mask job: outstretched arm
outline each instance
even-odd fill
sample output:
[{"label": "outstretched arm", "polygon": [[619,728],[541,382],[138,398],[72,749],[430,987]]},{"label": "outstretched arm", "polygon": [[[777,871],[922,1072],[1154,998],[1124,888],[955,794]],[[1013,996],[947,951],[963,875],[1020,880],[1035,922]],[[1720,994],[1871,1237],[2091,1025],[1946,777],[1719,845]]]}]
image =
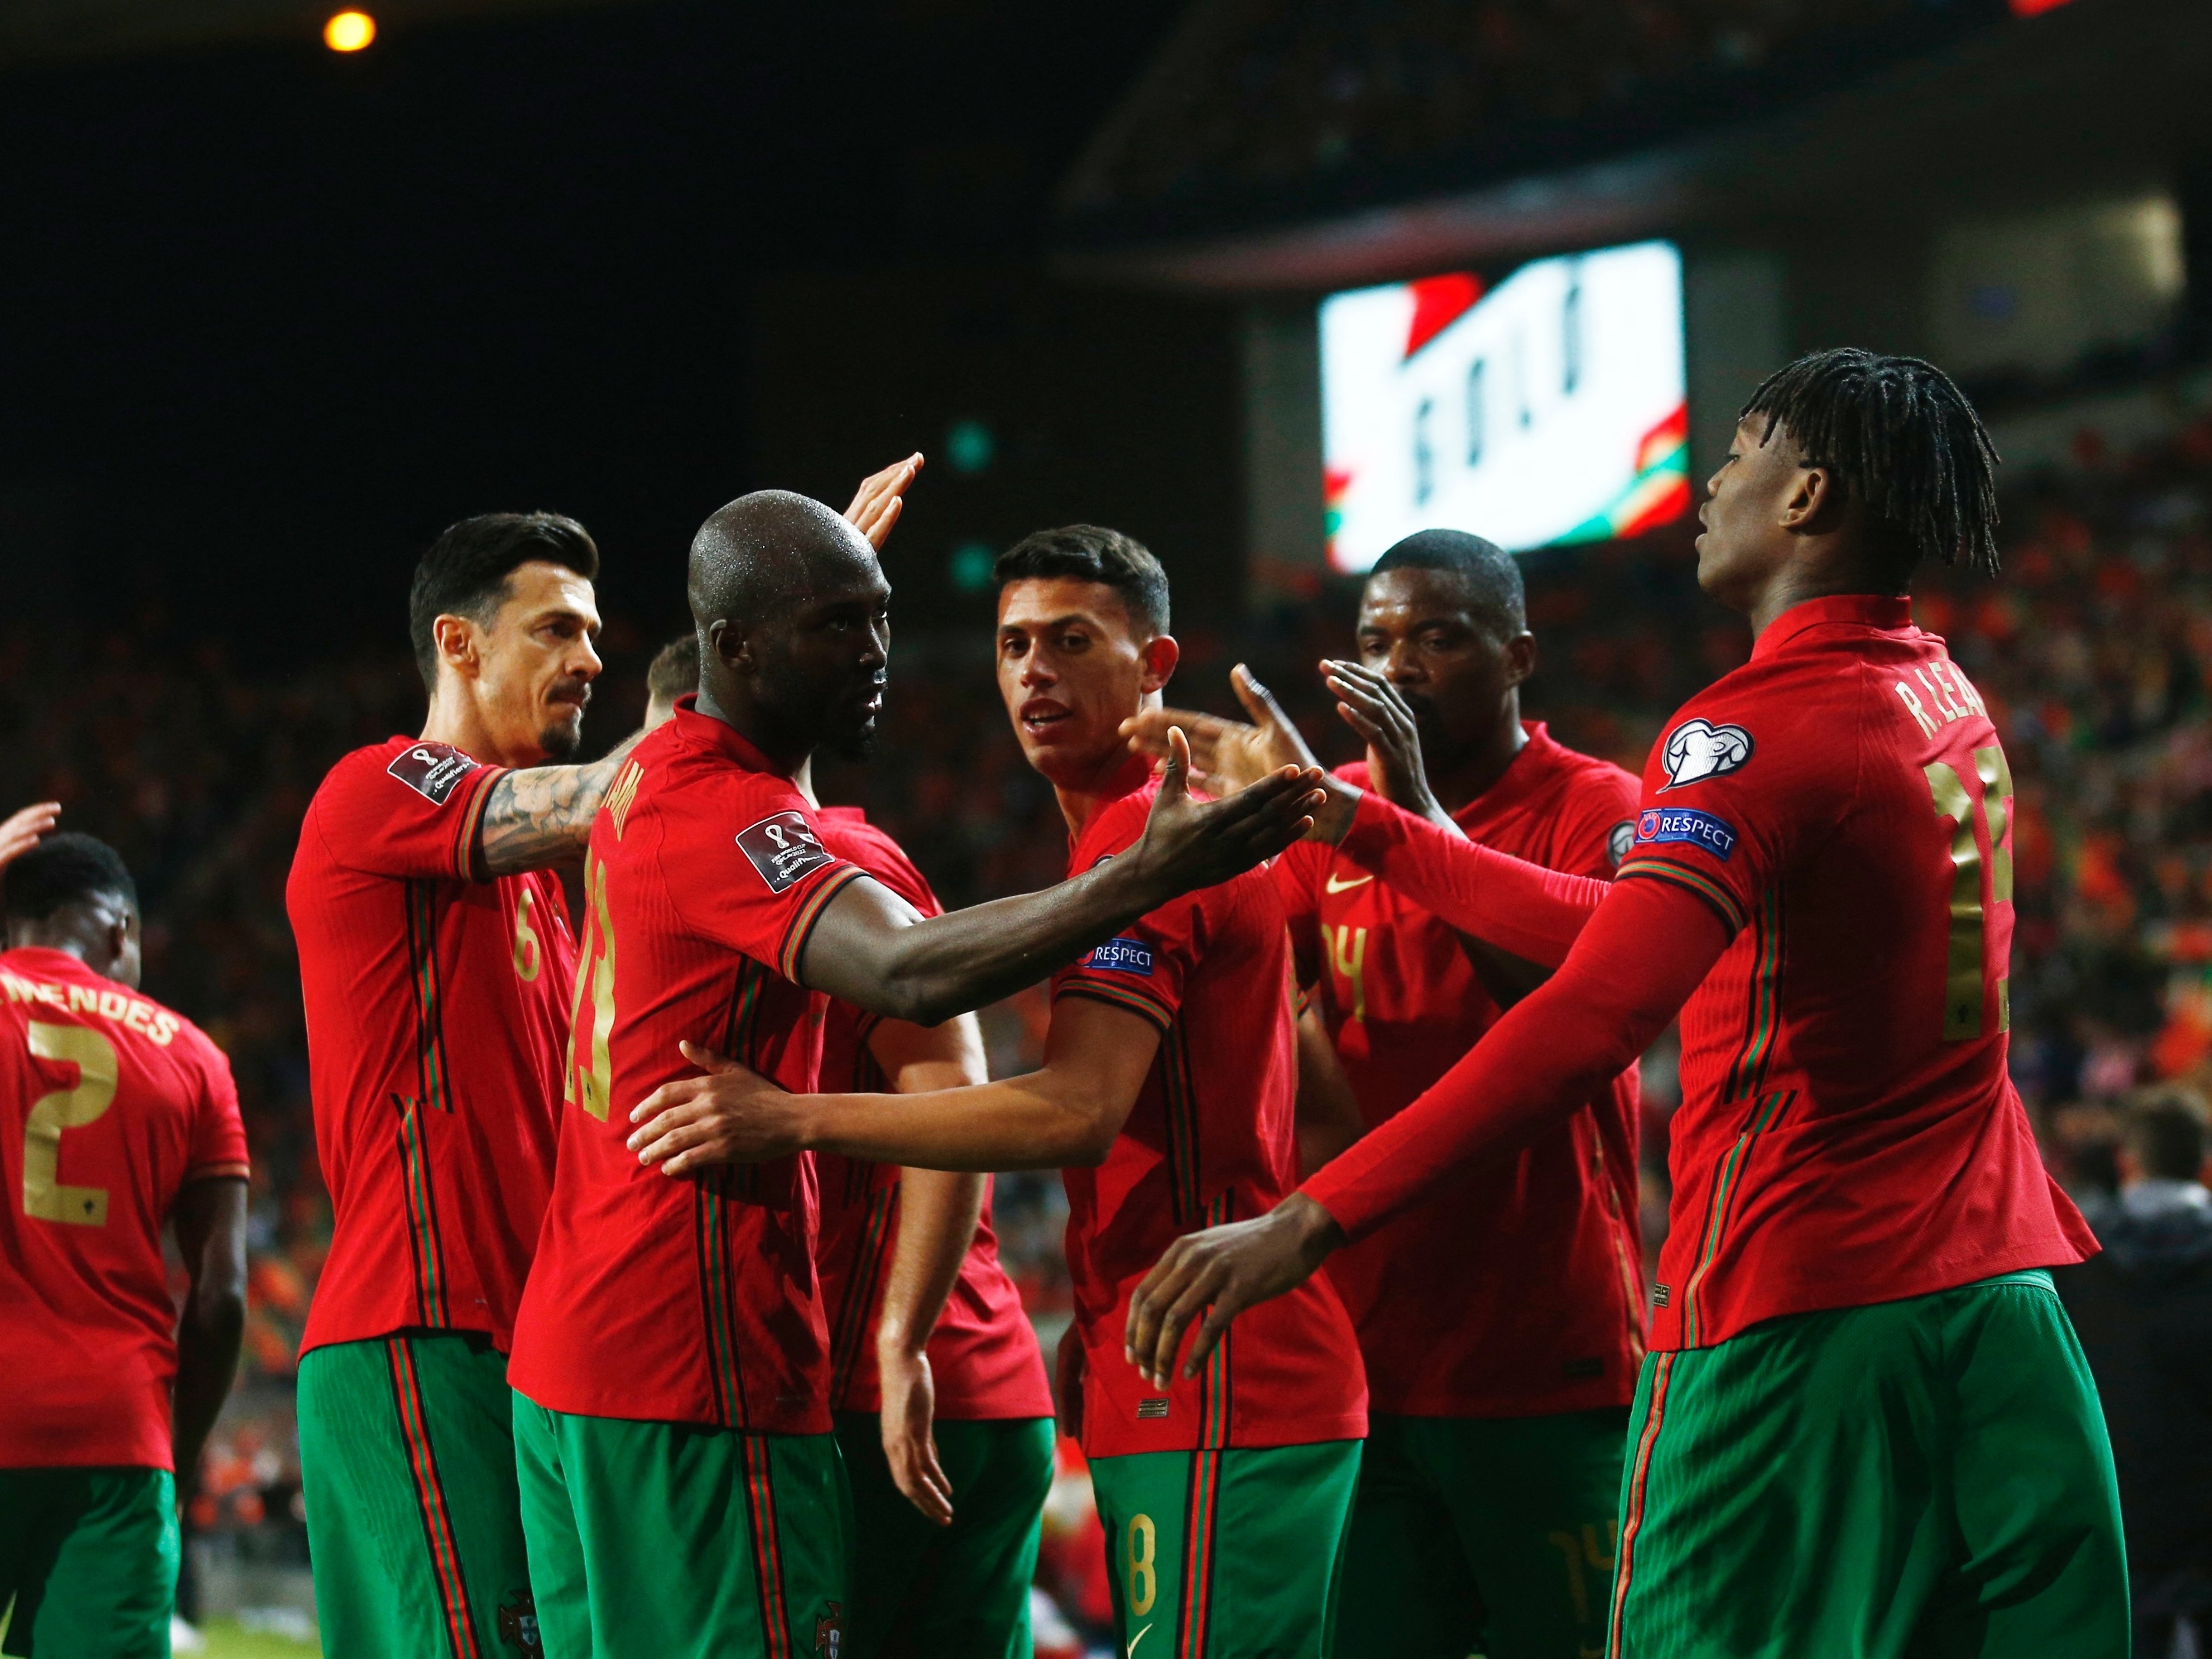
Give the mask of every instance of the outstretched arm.
[{"label": "outstretched arm", "polygon": [[1143,835],[1130,849],[1091,871],[1053,887],[925,919],[872,881],[854,881],[830,901],[810,934],[797,966],[799,981],[882,1016],[927,1025],[989,1003],[1035,983],[1122,926],[1187,891],[1220,883],[1282,851],[1310,829],[1320,774],[1286,767],[1226,800],[1200,804],[1188,795],[1188,754],[1177,732],[1178,759],[1169,763]]},{"label": "outstretched arm", "polygon": [[[943,1527],[953,1519],[951,1485],[942,1467],[933,1441],[934,1381],[926,1348],[975,1235],[986,1179],[980,1174],[908,1168],[901,1174],[898,1224],[876,1339],[881,1396],[880,1435],[894,1484],[925,1517]],[[988,1080],[980,1025],[971,1014],[930,1029],[896,1021],[880,1022],[870,1035],[868,1046],[892,1087],[903,1095],[981,1084]]]},{"label": "outstretched arm", "polygon": [[1134,1294],[1127,1333],[1131,1362],[1164,1387],[1186,1331],[1204,1315],[1185,1369],[1191,1375],[1238,1312],[1302,1284],[1331,1252],[1449,1185],[1466,1161],[1509,1155],[1579,1107],[1650,1045],[1718,960],[1732,936],[1727,924],[1698,897],[1671,884],[1633,879],[1615,885],[1556,976],[1500,1019],[1474,1048],[1406,1110],[1360,1140],[1263,1217],[1187,1235],[1171,1246]]},{"label": "outstretched arm", "polygon": [[643,732],[630,735],[603,759],[586,765],[534,767],[507,772],[495,780],[477,834],[476,868],[488,878],[580,861],[589,841],[591,826],[603,798]]},{"label": "outstretched arm", "polygon": [[665,1084],[631,1113],[639,1127],[628,1143],[646,1165],[659,1164],[672,1175],[718,1164],[767,1161],[810,1148],[859,1158],[945,1170],[985,1171],[1091,1165],[1103,1162],[1138,1097],[1159,1044],[1159,1029],[1139,1014],[1082,996],[1063,996],[1054,1003],[1042,1068],[1022,1077],[918,1095],[790,1095],[740,1066],[685,1042],[682,1052],[710,1075]]},{"label": "outstretched arm", "polygon": [[173,1223],[191,1284],[178,1331],[178,1365],[174,1382],[173,1430],[176,1481],[179,1500],[188,1502],[197,1482],[201,1449],[228,1393],[239,1357],[246,1308],[246,1180],[242,1177],[222,1176],[191,1181],[180,1190],[173,1206]]}]

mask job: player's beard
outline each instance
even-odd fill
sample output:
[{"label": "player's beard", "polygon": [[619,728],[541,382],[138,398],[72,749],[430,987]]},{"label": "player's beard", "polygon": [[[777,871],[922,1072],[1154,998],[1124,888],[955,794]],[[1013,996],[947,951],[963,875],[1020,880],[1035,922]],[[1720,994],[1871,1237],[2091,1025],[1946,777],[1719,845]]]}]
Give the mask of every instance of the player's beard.
[{"label": "player's beard", "polygon": [[562,681],[553,689],[557,695],[574,697],[576,712],[573,718],[557,720],[549,724],[540,732],[539,744],[551,761],[562,764],[571,760],[581,747],[583,711],[587,708],[591,692],[590,683],[579,678]]}]

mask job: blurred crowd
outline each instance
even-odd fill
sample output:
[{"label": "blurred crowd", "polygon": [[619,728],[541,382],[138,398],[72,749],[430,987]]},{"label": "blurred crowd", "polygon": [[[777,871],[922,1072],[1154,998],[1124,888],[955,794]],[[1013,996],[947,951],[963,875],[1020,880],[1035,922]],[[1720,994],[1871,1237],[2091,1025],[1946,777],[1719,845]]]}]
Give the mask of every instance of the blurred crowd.
[{"label": "blurred crowd", "polygon": [[[1278,186],[1319,174],[1403,167],[1574,124],[1584,132],[1602,128],[1609,117],[1650,122],[1670,100],[1740,92],[1744,76],[1802,48],[1855,43],[1903,17],[1965,8],[1906,0],[1575,0],[1465,4],[1454,0],[1336,0],[1287,6],[1218,0],[1139,96],[1144,112],[1075,175],[1069,202],[1076,210],[1209,195],[1224,188]],[[1825,52],[1831,67],[1855,54]]]},{"label": "blurred crowd", "polygon": [[[2017,930],[2011,988],[2014,1071],[2062,1180],[2094,1205],[2114,1186],[2119,1102],[2148,1083],[2212,1082],[2212,420],[2143,454],[2112,456],[2085,440],[2070,467],[2012,482],[2006,503],[2005,577],[1993,586],[1928,572],[1915,601],[1923,625],[1946,635],[1993,711],[2016,779]],[[388,650],[269,673],[149,610],[100,632],[10,625],[0,633],[0,808],[47,796],[65,802],[64,824],[110,839],[137,874],[146,906],[146,988],[200,1022],[231,1057],[254,1155],[245,1409],[218,1430],[195,1522],[250,1532],[294,1515],[297,1477],[285,1392],[331,1223],[313,1142],[300,991],[282,894],[303,808],[325,769],[348,748],[418,727],[422,696],[395,615]],[[823,768],[823,798],[859,802],[905,844],[951,906],[1056,881],[1066,844],[1050,790],[1024,765],[997,702],[987,633],[899,641],[884,733],[872,760]],[[1743,625],[1697,593],[1686,526],[1636,542],[1529,556],[1530,617],[1543,656],[1524,706],[1565,741],[1638,768],[1672,708],[1747,654]],[[1352,759],[1354,747],[1320,694],[1313,663],[1348,649],[1354,587],[1344,583],[1259,607],[1241,620],[1183,615],[1176,700],[1227,708],[1227,668],[1243,659],[1283,697],[1327,760]],[[997,1203],[1006,1257],[1049,1345],[1068,1317],[1059,1182],[1035,1175],[1003,1178]],[[616,625],[591,732],[604,745],[635,720],[655,640]],[[1035,1063],[1047,1011],[1035,991],[988,1011],[986,1034],[1000,1073]],[[1664,1227],[1664,1122],[1674,1100],[1664,1051],[1647,1068],[1648,1231]],[[1061,1506],[1080,1524],[1079,1493]]]}]

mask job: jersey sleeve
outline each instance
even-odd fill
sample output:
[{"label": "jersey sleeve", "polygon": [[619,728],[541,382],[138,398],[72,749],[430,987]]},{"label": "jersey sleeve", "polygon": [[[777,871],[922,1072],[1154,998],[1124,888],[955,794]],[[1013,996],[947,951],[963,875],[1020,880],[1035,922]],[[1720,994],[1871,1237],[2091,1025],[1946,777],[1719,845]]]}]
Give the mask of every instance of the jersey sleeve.
[{"label": "jersey sleeve", "polygon": [[[1164,1034],[1180,1009],[1185,981],[1203,928],[1204,891],[1183,895],[1138,919],[1052,977],[1053,1000],[1082,996],[1129,1009],[1151,1022]],[[1133,797],[1112,808],[1115,819],[1097,827],[1070,870],[1071,875],[1081,874],[1133,845],[1142,833],[1148,802]]]},{"label": "jersey sleeve", "polygon": [[1776,885],[1808,836],[1832,822],[1856,785],[1858,752],[1849,718],[1835,723],[1832,711],[1795,709],[1783,695],[1749,689],[1727,694],[1703,698],[1685,707],[1668,725],[1647,764],[1632,843],[1617,878],[1660,880],[1697,894],[1735,933],[1747,924],[1765,892]]},{"label": "jersey sleeve", "polygon": [[685,907],[685,922],[697,934],[769,967],[787,979],[801,985],[796,968],[814,926],[832,899],[865,873],[825,845],[807,802],[787,781],[764,774],[747,774],[732,788],[691,792],[686,806],[698,816],[684,827],[683,869],[671,873],[669,889]]},{"label": "jersey sleeve", "polygon": [[416,741],[387,761],[379,751],[361,751],[339,762],[319,792],[313,810],[318,831],[335,863],[365,874],[405,879],[478,880],[477,836],[492,786],[506,769],[482,764],[447,744]]},{"label": "jersey sleeve", "polygon": [[[920,915],[927,918],[944,914],[943,907],[926,879],[893,839],[870,825],[848,825],[826,816],[817,821],[824,845],[831,853],[845,858],[910,905]],[[853,1004],[843,1003],[856,1044],[866,1045],[883,1020],[883,1016]]]},{"label": "jersey sleeve", "polygon": [[203,1089],[192,1124],[184,1177],[185,1181],[222,1176],[246,1176],[249,1172],[248,1150],[234,1077],[228,1059],[212,1041],[195,1031],[202,1051]]},{"label": "jersey sleeve", "polygon": [[1273,861],[1270,871],[1283,906],[1300,987],[1312,985],[1321,973],[1320,899],[1330,850],[1318,843],[1301,841],[1288,848]]}]

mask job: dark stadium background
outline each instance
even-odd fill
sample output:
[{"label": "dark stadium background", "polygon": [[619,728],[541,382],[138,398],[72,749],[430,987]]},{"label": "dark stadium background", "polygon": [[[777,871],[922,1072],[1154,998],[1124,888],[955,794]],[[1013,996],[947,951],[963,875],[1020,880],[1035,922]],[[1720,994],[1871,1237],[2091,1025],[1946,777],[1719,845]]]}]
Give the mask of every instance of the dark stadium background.
[{"label": "dark stadium background", "polygon": [[[2158,329],[2040,375],[1987,375],[1971,387],[2022,450],[2007,473],[2004,582],[1932,581],[1918,601],[1997,713],[2019,786],[2014,1066],[2057,1170],[2085,1194],[2109,1184],[2114,1104],[2150,1081],[2212,1079],[2212,131],[2201,91],[2212,31],[2177,0],[2077,0],[2042,17],[1990,0],[1524,0],[1035,6],[1012,0],[576,5],[398,0],[374,47],[339,58],[315,40],[318,9],[267,0],[172,8],[24,0],[0,14],[0,811],[51,793],[129,857],[149,901],[148,989],[204,1022],[233,1056],[257,1159],[247,1378],[216,1445],[194,1555],[211,1606],[283,1608],[302,1558],[287,1381],[329,1221],[312,1150],[296,976],[281,897],[301,808],[337,753],[419,723],[422,695],[403,644],[405,580],[426,540],[465,513],[541,505],[581,517],[603,546],[607,667],[586,744],[614,741],[641,711],[645,661],[682,622],[682,552],[700,518],[737,492],[775,483],[842,502],[862,473],[916,447],[932,458],[890,551],[898,628],[885,741],[871,766],[824,770],[830,798],[865,799],[955,904],[1054,880],[1065,845],[1051,795],[1021,765],[991,691],[975,562],[1038,525],[1087,517],[1137,534],[1168,563],[1186,657],[1176,694],[1219,707],[1229,663],[1248,656],[1335,759],[1352,752],[1312,687],[1310,663],[1346,646],[1352,587],[1264,542],[1248,428],[1251,341],[1334,285],[1422,271],[1420,247],[1266,237],[1455,189],[1486,204],[1608,155],[1674,146],[1626,192],[1674,192],[1693,254],[1788,249],[1790,346],[1925,345],[1903,277],[1947,218],[2154,186],[2178,205],[2191,280]],[[1528,705],[1568,741],[1637,767],[1668,711],[1745,653],[1743,628],[1695,593],[1685,525],[1633,542],[1530,555],[1531,617],[1545,656]],[[1010,1255],[1044,1327],[1064,1317],[1054,1180],[1001,1190]],[[1664,1227],[1665,1050],[1647,1070],[1646,1232]],[[1600,194],[1516,246],[1543,253],[1626,237],[1560,229],[1626,210]],[[1018,1065],[1041,1028],[1034,997],[994,1012],[994,1059]],[[1504,67],[1523,101],[1452,101],[1438,84]],[[2120,430],[2089,418],[2114,398],[2159,412]],[[1464,62],[1443,39],[1463,13],[1481,21]],[[1054,1512],[1079,1560],[1080,1505]]]}]

